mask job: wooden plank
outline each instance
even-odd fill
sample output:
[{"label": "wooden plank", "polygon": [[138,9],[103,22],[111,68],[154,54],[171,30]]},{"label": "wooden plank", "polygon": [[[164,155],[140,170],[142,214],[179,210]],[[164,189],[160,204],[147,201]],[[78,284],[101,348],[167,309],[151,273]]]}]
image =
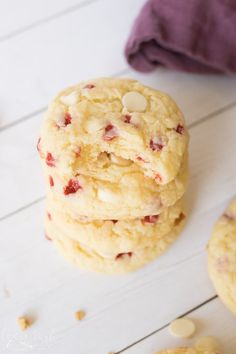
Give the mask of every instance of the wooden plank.
[{"label": "wooden plank", "polygon": [[39,1],[23,0],[19,1],[15,0],[10,0],[6,1],[0,1],[0,42],[7,39],[12,36],[16,35],[20,32],[24,31],[31,28],[33,26],[39,25],[43,21],[47,21],[70,11],[75,11],[79,7],[86,4],[87,1],[88,5],[91,1],[81,0],[43,0]]},{"label": "wooden plank", "polygon": [[[236,350],[236,338],[235,334],[236,326],[236,321],[234,316],[226,309],[218,298],[199,308],[188,315],[189,318],[193,319],[197,326],[197,330],[195,336],[191,339],[187,340],[183,340],[172,337],[169,333],[167,328],[166,328],[151,336],[129,349],[122,351],[122,353],[129,354],[152,354],[155,352],[165,348],[172,348],[182,346],[193,346],[197,339],[203,336],[214,336],[219,342],[222,354],[233,354]],[[197,290],[194,286],[193,292]]]},{"label": "wooden plank", "polygon": [[[236,108],[233,108],[191,129],[190,159],[191,165],[191,169],[190,190],[192,190],[191,208],[196,212],[209,209],[220,203],[234,194],[236,189],[236,167],[234,154],[229,154],[229,151],[235,151],[236,147],[236,127],[235,120]],[[41,116],[37,116],[33,119],[25,122],[1,133],[0,146],[0,162],[1,166],[0,175],[0,198],[6,202],[0,205],[0,217],[22,207],[43,196],[44,192],[44,187],[40,163],[35,146],[41,120]]]},{"label": "wooden plank", "polygon": [[123,48],[132,23],[144,0],[104,0],[94,2],[79,10],[57,18],[53,21],[44,23],[25,32],[21,35],[0,43],[0,70],[1,84],[4,88],[0,95],[1,104],[0,121],[1,126],[8,124],[47,105],[53,96],[62,88],[84,79],[94,77],[110,75],[127,67],[123,54]]},{"label": "wooden plank", "polygon": [[201,75],[178,72],[164,69],[160,67],[159,69],[152,73],[148,74],[141,74],[131,70],[125,75],[138,80],[149,86],[159,89],[167,93],[174,98],[182,110],[186,118],[187,124],[192,124],[196,122],[200,119],[224,107],[226,107],[236,102],[236,81],[234,77],[230,77],[218,75]]},{"label": "wooden plank", "polygon": [[[63,353],[66,347],[71,354],[80,352],[84,354],[98,354],[107,353],[112,350],[116,351],[125,347],[147,334],[161,327],[173,319],[214,295],[214,291],[208,279],[206,264],[205,245],[209,237],[213,222],[224,209],[226,203],[206,213],[193,215],[180,238],[163,257],[137,272],[124,276],[104,276],[82,272],[66,263],[55,251],[52,244],[43,237],[42,219],[43,211],[43,203],[39,203],[1,222],[0,253],[0,326],[18,338],[16,345],[15,352],[19,352],[21,343],[25,337],[24,333],[20,334],[15,322],[16,317],[24,313],[33,314],[36,318],[35,324],[27,333],[26,343],[32,343],[36,335],[43,339],[50,335],[51,340],[49,344],[50,354]],[[87,317],[82,323],[77,323],[73,316],[75,310],[83,308],[87,313]],[[6,290],[11,295],[6,297]]]}]

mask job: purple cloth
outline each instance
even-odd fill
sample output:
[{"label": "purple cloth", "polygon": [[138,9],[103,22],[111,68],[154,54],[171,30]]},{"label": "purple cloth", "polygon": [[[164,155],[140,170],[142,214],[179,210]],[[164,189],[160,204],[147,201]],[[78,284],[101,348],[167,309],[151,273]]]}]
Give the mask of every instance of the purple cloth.
[{"label": "purple cloth", "polygon": [[142,72],[149,72],[155,69],[158,65],[162,65],[168,68],[190,72],[207,73],[236,73],[236,0],[149,0],[144,6],[136,20],[125,48],[125,55],[130,65],[135,69]]}]

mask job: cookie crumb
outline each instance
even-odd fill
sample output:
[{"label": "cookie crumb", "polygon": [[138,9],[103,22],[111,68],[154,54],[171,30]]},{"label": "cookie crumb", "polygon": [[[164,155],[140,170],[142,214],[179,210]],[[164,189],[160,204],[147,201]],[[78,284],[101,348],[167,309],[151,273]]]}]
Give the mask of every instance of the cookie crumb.
[{"label": "cookie crumb", "polygon": [[17,322],[19,326],[22,331],[26,330],[27,328],[31,326],[31,322],[27,317],[23,316],[18,318],[17,317]]},{"label": "cookie crumb", "polygon": [[86,313],[85,312],[80,310],[80,311],[75,312],[75,318],[80,321],[81,320],[86,316]]}]

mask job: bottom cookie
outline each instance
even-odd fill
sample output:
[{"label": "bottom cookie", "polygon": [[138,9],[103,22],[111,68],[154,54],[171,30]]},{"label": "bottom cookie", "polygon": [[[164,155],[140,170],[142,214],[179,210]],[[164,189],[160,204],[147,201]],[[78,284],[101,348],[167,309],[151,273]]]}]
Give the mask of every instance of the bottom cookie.
[{"label": "bottom cookie", "polygon": [[220,298],[227,307],[236,315],[236,198],[229,206],[217,222],[213,230],[212,236],[209,242],[208,249],[208,268],[210,277]]},{"label": "bottom cookie", "polygon": [[183,219],[167,234],[158,240],[158,238],[153,240],[153,244],[147,247],[137,249],[127,252],[117,254],[115,257],[107,257],[98,253],[96,250],[75,240],[70,238],[65,232],[60,230],[54,223],[53,220],[46,220],[45,225],[47,235],[52,239],[54,243],[67,260],[80,267],[86,270],[111,274],[128,272],[133,271],[141,267],[150,262],[162,254],[167,249],[169,245],[175,241],[184,225],[185,220]]},{"label": "bottom cookie", "polygon": [[180,347],[182,348],[169,349],[165,350],[155,353],[156,354],[219,354],[219,353],[207,350],[201,350],[192,348]]}]

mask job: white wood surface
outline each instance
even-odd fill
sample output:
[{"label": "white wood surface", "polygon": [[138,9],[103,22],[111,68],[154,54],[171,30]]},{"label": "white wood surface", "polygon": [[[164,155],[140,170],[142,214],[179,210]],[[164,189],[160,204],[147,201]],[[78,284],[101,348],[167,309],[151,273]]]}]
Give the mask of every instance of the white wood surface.
[{"label": "white wood surface", "polygon": [[[159,69],[154,73],[146,75],[136,73],[128,68],[123,56],[123,48],[132,22],[144,0],[108,0],[80,1],[50,0],[41,2],[9,0],[0,3],[0,75],[1,79],[0,102],[0,304],[0,354],[34,353],[47,354],[107,354],[111,351],[133,354],[151,354],[163,347],[188,344],[188,342],[174,340],[168,333],[166,327],[171,320],[188,312],[198,325],[197,335],[216,335],[220,340],[224,354],[236,354],[236,320],[216,298],[207,274],[205,247],[216,219],[236,192],[236,79],[231,77],[191,75]],[[139,271],[125,276],[111,277],[82,272],[66,263],[57,253],[52,244],[44,238],[42,225],[44,188],[39,161],[35,147],[42,114],[37,112],[43,110],[54,95],[65,86],[93,76],[119,75],[134,77],[146,84],[167,92],[176,99],[184,113],[190,129],[191,139],[190,149],[191,175],[188,196],[190,214],[188,224],[178,241],[158,260]],[[16,317],[25,313],[35,317],[35,324],[26,332],[20,332],[16,324]],[[74,312],[82,307],[87,313],[86,319],[80,323],[75,321]]]},{"label": "white wood surface", "polygon": [[23,32],[31,29],[31,27],[37,26],[44,22],[49,21],[55,18],[76,10],[96,0],[43,0],[39,1],[25,0],[21,0],[19,5],[16,0],[2,0],[0,3],[0,12],[1,16],[0,29],[0,42],[8,39],[11,37],[16,36]]}]

